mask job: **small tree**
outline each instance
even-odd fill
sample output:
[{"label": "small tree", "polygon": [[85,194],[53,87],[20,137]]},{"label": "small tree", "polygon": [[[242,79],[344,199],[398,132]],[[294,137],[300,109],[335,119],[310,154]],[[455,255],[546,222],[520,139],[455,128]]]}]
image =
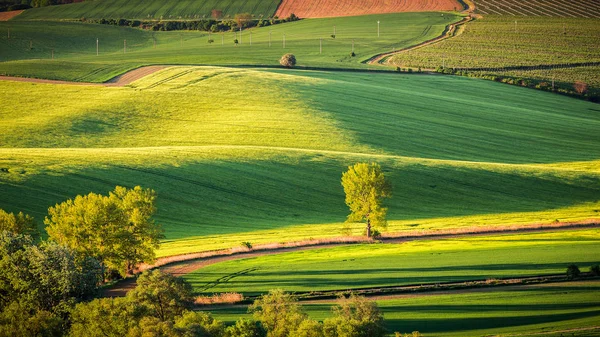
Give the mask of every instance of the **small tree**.
[{"label": "small tree", "polygon": [[386,218],[387,208],[382,207],[382,199],[391,196],[391,184],[387,182],[379,165],[375,163],[368,164],[364,163],[358,163],[349,167],[347,172],[343,173],[342,178],[342,185],[346,195],[345,202],[349,206],[351,213],[347,218],[347,222],[355,222],[366,221],[367,225],[366,229],[368,238],[371,236],[371,225],[384,228],[387,224]]},{"label": "small tree", "polygon": [[236,14],[234,17],[235,22],[236,22],[238,27],[246,27],[248,24],[252,19],[252,15],[248,13],[242,13],[240,14]]},{"label": "small tree", "polygon": [[385,336],[386,331],[383,325],[384,320],[383,315],[374,301],[370,301],[361,296],[352,295],[348,298],[341,297],[337,306],[332,308],[334,316],[324,321],[324,328],[325,336],[330,337],[376,337]]},{"label": "small tree", "polygon": [[567,267],[566,275],[569,280],[575,279],[579,277],[581,272],[580,271],[578,267],[574,264],[572,264]]},{"label": "small tree", "polygon": [[223,16],[223,14],[222,10],[217,9],[213,9],[211,12],[211,17],[216,20],[220,20]]},{"label": "small tree", "polygon": [[306,314],[302,312],[300,306],[292,295],[284,293],[280,288],[276,290],[272,290],[267,294],[262,296],[258,299],[249,307],[249,311],[253,313],[255,319],[262,322],[268,332],[267,337],[283,337],[292,336],[292,332],[298,329],[301,323],[308,318]]},{"label": "small tree", "polygon": [[135,265],[141,262],[152,262],[155,258],[155,250],[159,245],[159,240],[163,237],[161,227],[152,221],[152,216],[156,210],[154,204],[157,195],[152,189],[143,189],[137,185],[133,190],[118,186],[108,196],[92,193],[85,196],[77,196],[74,200],[70,199],[49,209],[49,217],[45,218],[46,229],[51,240],[67,246],[83,254],[97,259],[107,268],[118,271],[122,275],[132,272]]},{"label": "small tree", "polygon": [[288,54],[283,55],[281,59],[280,60],[280,64],[285,67],[289,68],[293,68],[296,64],[296,59],[294,55],[290,53],[286,53]]},{"label": "small tree", "polygon": [[6,230],[17,234],[31,235],[35,239],[39,237],[39,232],[37,226],[34,221],[33,217],[32,217],[21,212],[15,215],[14,213],[8,213],[0,208],[0,231]]},{"label": "small tree", "polygon": [[241,318],[237,321],[235,325],[228,327],[225,331],[225,337],[266,337],[267,333],[265,329],[260,322],[250,320]]},{"label": "small tree", "polygon": [[583,95],[588,92],[588,84],[582,81],[575,81],[574,85],[573,86],[575,90],[578,94]]},{"label": "small tree", "polygon": [[159,270],[151,270],[143,273],[138,277],[136,288],[127,294],[128,299],[145,307],[149,315],[157,318],[162,321],[172,321],[175,317],[183,314],[186,310],[190,308],[193,301],[192,290],[191,285],[183,280],[170,274],[164,273]]}]

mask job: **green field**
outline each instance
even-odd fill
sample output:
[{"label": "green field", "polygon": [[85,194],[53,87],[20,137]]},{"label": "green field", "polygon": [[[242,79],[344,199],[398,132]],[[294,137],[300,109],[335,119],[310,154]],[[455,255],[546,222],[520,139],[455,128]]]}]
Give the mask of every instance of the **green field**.
[{"label": "green field", "polygon": [[567,265],[574,263],[587,272],[591,265],[600,263],[600,229],[591,230],[537,234],[524,234],[450,239],[431,241],[417,241],[399,244],[366,244],[278,254],[219,263],[205,267],[183,277],[191,283],[198,294],[209,295],[213,293],[234,292],[242,293],[247,296],[265,293],[272,289],[283,289],[289,292],[301,292],[339,290],[405,285],[412,285],[565,273]]},{"label": "green field", "polygon": [[[541,92],[526,90],[487,81],[440,76],[313,71],[290,71],[210,67],[176,67],[163,70],[128,87],[118,88],[0,82],[0,96],[5,104],[0,109],[0,180],[2,190],[0,208],[31,213],[41,222],[49,206],[87,192],[107,193],[117,185],[150,187],[159,192],[157,222],[164,224],[166,237],[158,256],[239,246],[242,241],[257,243],[302,240],[312,238],[339,236],[347,212],[340,183],[341,172],[357,161],[379,161],[394,186],[394,196],[389,202],[390,231],[404,231],[575,220],[598,218],[600,181],[599,117],[594,104]],[[362,225],[354,225],[354,234],[361,234]]]},{"label": "green field", "polygon": [[[396,331],[409,334],[413,331],[419,331],[426,336],[436,337],[471,336],[545,336],[555,337],[562,336],[590,337],[598,335],[598,322],[600,318],[600,301],[596,295],[600,288],[600,281],[587,281],[536,285],[510,289],[494,289],[487,291],[447,294],[431,294],[420,296],[406,296],[402,298],[376,301],[384,313],[387,329],[392,333]],[[216,318],[232,323],[240,317],[248,316],[245,306],[211,311]],[[312,318],[322,320],[329,316],[331,303],[307,304],[303,306]],[[583,330],[594,326],[595,330]]]},{"label": "green field", "polygon": [[[310,19],[243,31],[240,38],[239,32],[210,34],[215,43],[208,43],[209,37],[208,32],[188,31],[154,32],[130,28],[68,22],[8,21],[0,24],[0,73],[19,76],[91,82],[103,82],[125,71],[138,66],[151,64],[252,65],[279,66],[278,60],[287,52],[295,54],[299,66],[338,68],[381,68],[360,63],[378,53],[407,47],[435,37],[441,34],[447,25],[460,19],[458,15],[434,13],[398,13],[344,18]],[[377,21],[381,21],[381,38],[377,37]],[[99,38],[99,55],[96,57],[96,42]],[[350,56],[353,43],[356,56]],[[237,46],[233,43],[236,38],[242,42]],[[330,38],[335,26],[336,38]],[[124,54],[124,40],[128,48]],[[322,37],[322,54],[319,49]],[[282,43],[285,34],[285,49]],[[7,39],[9,29],[11,38]]]},{"label": "green field", "polygon": [[[556,85],[570,87],[576,81],[584,81],[597,91],[600,90],[600,65],[560,68],[561,65],[570,64],[600,62],[600,19],[502,16],[487,15],[467,24],[460,35],[436,44],[396,55],[391,59],[392,63],[405,67],[413,67],[436,68],[443,65],[450,68],[472,69],[489,68],[488,70],[475,70],[474,73],[496,74],[547,81],[555,79]],[[531,67],[522,70],[501,68],[516,66]],[[535,68],[539,66],[553,67],[555,69]]]},{"label": "green field", "polygon": [[272,0],[249,0],[244,1],[228,0],[206,0],[198,1],[188,0],[184,1],[170,0],[156,0],[152,1],[136,0],[132,1],[120,0],[94,0],[79,3],[64,5],[30,9],[18,16],[15,20],[56,20],[88,18],[101,19],[120,18],[146,20],[159,20],[194,19],[211,18],[211,10],[221,10],[224,18],[233,18],[236,14],[249,13],[257,18],[261,17],[268,18],[274,15],[280,1]]}]

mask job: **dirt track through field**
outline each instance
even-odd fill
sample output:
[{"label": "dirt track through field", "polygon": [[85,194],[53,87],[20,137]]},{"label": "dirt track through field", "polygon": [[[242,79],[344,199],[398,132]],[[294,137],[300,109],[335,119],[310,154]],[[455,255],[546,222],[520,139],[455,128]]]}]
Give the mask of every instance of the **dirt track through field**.
[{"label": "dirt track through field", "polygon": [[168,66],[145,66],[147,67],[142,67],[129,71],[110,80],[104,83],[75,82],[69,81],[53,80],[29,78],[6,76],[0,76],[0,80],[23,82],[31,83],[52,84],[67,85],[90,86],[119,87],[123,87],[130,84],[135,81],[166,68]]},{"label": "dirt track through field", "polygon": [[14,11],[0,12],[0,21],[7,21],[20,14],[25,10],[18,10]]},{"label": "dirt track through field", "polygon": [[[333,243],[315,244],[303,246],[289,247],[271,249],[258,246],[255,250],[249,251],[220,251],[212,253],[205,253],[203,258],[193,258],[172,263],[166,262],[173,257],[159,259],[155,266],[163,272],[170,273],[176,276],[181,276],[192,272],[198,269],[217,263],[239,259],[258,257],[268,255],[316,249],[329,248],[356,243],[364,243],[366,240],[358,240],[354,242],[339,242]],[[564,230],[573,230],[587,228],[596,228],[600,227],[600,221],[595,220],[579,223],[571,223],[552,225],[533,228],[521,227],[519,228],[494,230],[493,228],[481,229],[477,231],[461,233],[422,234],[422,235],[390,237],[380,239],[385,243],[401,243],[420,240],[438,240],[454,238],[484,236],[495,234],[508,234],[542,232],[552,232]],[[116,297],[125,296],[127,292],[135,287],[135,278],[129,278],[103,290],[102,297]],[[144,269],[150,269],[154,266],[149,266]],[[191,253],[190,257],[195,256]]]},{"label": "dirt track through field", "polygon": [[287,17],[292,13],[301,18],[318,18],[331,17],[352,16],[389,13],[406,12],[435,11],[443,11],[460,10],[464,8],[458,0],[430,0],[426,1],[416,0],[283,0],[277,10],[276,15],[281,18]]}]

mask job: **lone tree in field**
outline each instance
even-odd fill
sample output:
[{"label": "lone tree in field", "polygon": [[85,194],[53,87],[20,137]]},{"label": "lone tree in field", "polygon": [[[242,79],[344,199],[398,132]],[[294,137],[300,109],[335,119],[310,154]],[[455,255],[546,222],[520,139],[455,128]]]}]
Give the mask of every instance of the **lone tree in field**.
[{"label": "lone tree in field", "polygon": [[288,54],[283,55],[281,59],[280,60],[280,64],[285,67],[289,68],[293,68],[296,64],[296,59],[294,55],[290,53],[286,53]]},{"label": "lone tree in field", "polygon": [[347,172],[343,173],[341,182],[346,195],[345,202],[349,206],[351,213],[347,218],[347,222],[359,222],[366,221],[366,227],[367,237],[371,237],[371,226],[381,227],[385,228],[387,224],[386,218],[387,208],[382,207],[382,199],[391,196],[391,185],[386,180],[380,166],[376,163],[358,163],[349,167]]},{"label": "lone tree in field", "polygon": [[77,196],[74,200],[70,199],[49,209],[49,216],[45,218],[46,229],[51,240],[67,246],[87,256],[95,258],[100,261],[103,267],[119,272],[123,276],[132,272],[135,266],[141,262],[152,262],[155,258],[155,250],[159,245],[159,240],[163,237],[161,227],[152,221],[152,216],[156,210],[154,204],[157,195],[152,189],[143,189],[137,185],[133,190],[118,186],[108,196],[92,193],[85,196]]}]

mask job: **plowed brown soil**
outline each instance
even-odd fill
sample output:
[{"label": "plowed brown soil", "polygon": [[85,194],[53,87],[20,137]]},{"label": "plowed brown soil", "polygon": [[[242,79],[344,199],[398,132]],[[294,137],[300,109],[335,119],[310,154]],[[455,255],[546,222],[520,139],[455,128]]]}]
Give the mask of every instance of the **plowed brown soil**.
[{"label": "plowed brown soil", "polygon": [[300,18],[315,18],[364,15],[373,14],[404,12],[438,11],[455,10],[461,10],[464,8],[458,0],[283,0],[276,13],[277,17],[284,18],[293,13]]},{"label": "plowed brown soil", "polygon": [[20,14],[24,11],[22,10],[15,10],[17,11],[0,12],[0,21],[7,21]]}]

